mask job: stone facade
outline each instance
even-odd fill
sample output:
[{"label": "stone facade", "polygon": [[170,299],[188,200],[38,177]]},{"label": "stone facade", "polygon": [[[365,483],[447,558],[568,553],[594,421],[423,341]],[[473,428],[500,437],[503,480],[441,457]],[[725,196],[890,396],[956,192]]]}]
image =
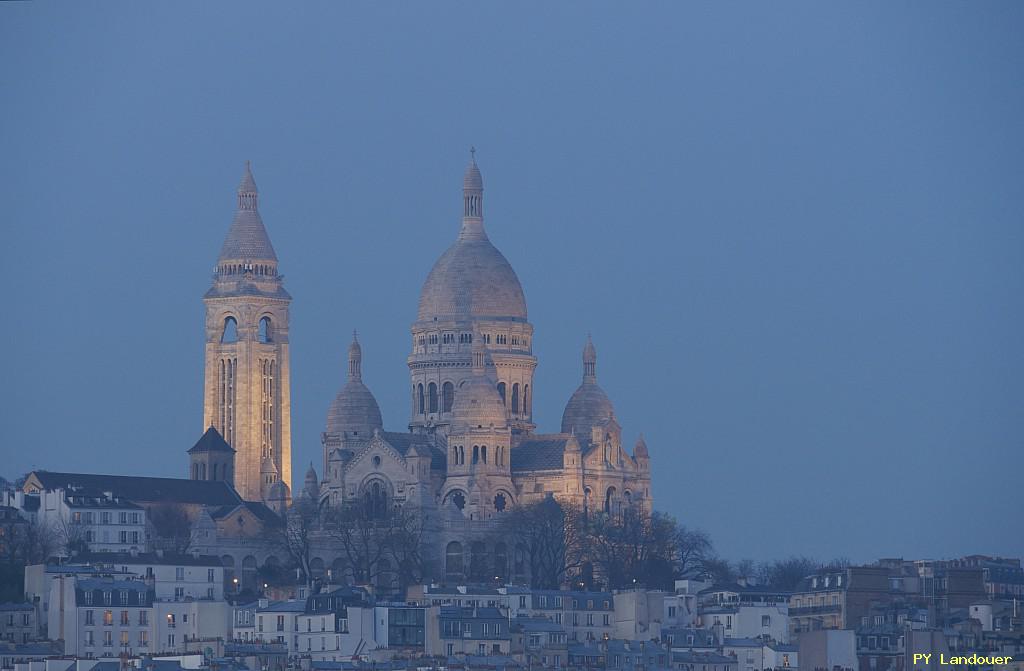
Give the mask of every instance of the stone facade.
[{"label": "stone facade", "polygon": [[431,530],[445,577],[452,582],[472,577],[469,566],[482,556],[489,577],[525,578],[522,551],[490,538],[497,519],[514,506],[548,497],[596,510],[616,511],[627,505],[651,511],[650,466],[646,444],[640,437],[631,455],[625,448],[611,401],[596,381],[597,352],[589,336],[583,353],[583,382],[567,403],[559,433],[539,434],[533,421],[534,373],[538,362],[532,351],[534,328],[528,320],[525,294],[511,265],[489,240],[483,226],[483,179],[474,159],[463,178],[463,220],[457,240],[436,262],[422,288],[416,318],[411,327],[412,349],[409,356],[411,412],[407,432],[386,432],[377,402],[361,380],[362,347],[355,339],[350,347],[348,380],[331,405],[322,439],[324,459],[322,479],[303,489],[315,492],[322,506],[390,504],[415,507]]}]

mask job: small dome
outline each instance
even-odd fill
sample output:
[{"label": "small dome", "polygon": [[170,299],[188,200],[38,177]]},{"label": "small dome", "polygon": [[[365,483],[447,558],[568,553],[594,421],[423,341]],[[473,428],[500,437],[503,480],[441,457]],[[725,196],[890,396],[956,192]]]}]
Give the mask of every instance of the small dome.
[{"label": "small dome", "polygon": [[305,483],[308,484],[312,483],[314,485],[318,483],[318,478],[316,472],[312,463],[310,465],[306,473],[305,478]]},{"label": "small dome", "polygon": [[506,427],[507,415],[505,405],[497,391],[486,377],[472,378],[462,387],[456,391],[452,410],[453,418],[453,423],[471,427],[484,426]]},{"label": "small dome", "polygon": [[614,409],[612,403],[605,392],[595,381],[587,380],[578,387],[567,403],[563,413],[561,428],[562,433],[574,433],[581,440],[586,441],[590,439],[592,427],[604,420],[614,416]]},{"label": "small dome", "polygon": [[290,494],[288,486],[283,480],[277,480],[269,487],[267,501],[286,501],[290,498]]},{"label": "small dome", "polygon": [[590,440],[592,427],[614,415],[614,410],[611,402],[604,390],[597,384],[596,371],[597,353],[589,334],[582,354],[583,366],[583,381],[570,398],[564,410],[561,429],[563,433],[575,433],[582,441]]},{"label": "small dome", "polygon": [[369,438],[375,428],[379,429],[383,428],[382,414],[373,393],[359,379],[350,379],[340,391],[331,404],[328,412],[326,429],[327,433],[346,434],[357,434],[361,437]]}]

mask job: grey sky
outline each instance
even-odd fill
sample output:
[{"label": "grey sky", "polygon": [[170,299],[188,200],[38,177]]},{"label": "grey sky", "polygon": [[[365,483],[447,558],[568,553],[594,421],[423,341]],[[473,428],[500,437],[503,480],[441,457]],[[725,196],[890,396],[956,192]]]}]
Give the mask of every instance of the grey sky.
[{"label": "grey sky", "polygon": [[263,214],[292,294],[293,448],[296,472],[320,460],[319,436],[329,402],[342,382],[344,350],[354,327],[362,333],[364,378],[381,403],[387,427],[400,431],[408,419],[405,360],[420,284],[459,229],[461,175],[472,143],[485,178],[487,231],[521,276],[536,332],[536,415],[542,430],[557,430],[563,405],[581,377],[580,351],[589,330],[599,350],[598,378],[613,400],[630,445],[642,429],[651,448],[656,506],[710,532],[726,556],[764,558],[795,553],[866,560],[882,555],[941,557],[974,552],[1024,554],[1020,530],[1024,380],[1021,305],[1024,246],[1024,5],[1017,2],[859,3],[69,3],[0,3],[0,197],[6,291],[0,452],[9,478],[33,468],[186,476],[186,450],[202,433],[202,296],[230,219],[245,159],[252,159]]}]

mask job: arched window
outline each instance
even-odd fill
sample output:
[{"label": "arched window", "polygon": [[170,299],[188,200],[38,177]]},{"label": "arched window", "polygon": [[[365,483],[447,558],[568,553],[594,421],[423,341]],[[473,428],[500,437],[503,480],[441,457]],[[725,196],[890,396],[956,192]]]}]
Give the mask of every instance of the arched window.
[{"label": "arched window", "polygon": [[507,499],[504,493],[500,492],[494,497],[494,507],[496,512],[502,512],[506,509],[507,505]]},{"label": "arched window", "polygon": [[480,541],[474,541],[471,545],[471,549],[469,579],[474,582],[483,582],[487,580],[488,567],[486,547],[484,543]]},{"label": "arched window", "polygon": [[450,382],[445,382],[442,387],[442,413],[450,413],[452,410],[454,399],[454,385]]},{"label": "arched window", "polygon": [[237,592],[239,588],[234,584],[235,570],[234,572],[235,563],[234,558],[230,555],[225,555],[221,557],[221,562],[224,568],[224,583],[225,591],[231,590],[229,591]]},{"label": "arched window", "polygon": [[614,499],[616,492],[615,487],[609,487],[606,493],[606,497],[604,507],[604,511],[609,514],[613,511]]},{"label": "arched window", "polygon": [[385,519],[387,511],[387,492],[383,482],[376,480],[369,485],[364,494],[364,503],[367,516],[370,519]]},{"label": "arched window", "polygon": [[514,383],[512,389],[512,413],[518,414],[519,410],[519,383]]},{"label": "arched window", "polygon": [[200,480],[205,480],[207,475],[206,470],[206,464],[200,464]]},{"label": "arched window", "polygon": [[256,585],[257,571],[257,562],[254,556],[248,555],[242,560],[242,567],[241,586],[243,590],[254,590]]},{"label": "arched window", "polygon": [[418,388],[418,410],[419,414],[425,414],[425,398],[423,385],[419,383]]},{"label": "arched window", "polygon": [[472,451],[472,464],[477,464],[479,461],[479,446],[474,444]]},{"label": "arched window", "polygon": [[272,339],[271,321],[269,317],[265,316],[259,320],[258,339],[260,343],[270,343]]},{"label": "arched window", "polygon": [[323,580],[325,576],[325,565],[323,559],[316,557],[310,561],[310,567],[311,579],[316,580]]},{"label": "arched window", "polygon": [[445,559],[445,573],[447,581],[453,583],[457,584],[462,581],[464,571],[463,568],[463,551],[461,543],[454,541],[448,544],[446,548]]},{"label": "arched window", "polygon": [[529,394],[529,384],[524,385],[523,392],[522,404],[523,408],[523,413],[528,415],[532,412],[530,404],[531,400]]},{"label": "arched window", "polygon": [[487,447],[488,446],[485,445],[481,446],[481,459],[482,463],[486,464],[487,462]]},{"label": "arched window", "polygon": [[194,480],[198,480],[198,463],[193,463],[192,471],[192,479]]},{"label": "arched window", "polygon": [[502,582],[506,581],[508,577],[508,552],[507,545],[502,542],[498,542],[494,548],[494,576]]},{"label": "arched window", "polygon": [[464,466],[465,462],[465,451],[464,446],[460,445],[458,448],[459,452],[459,464]]},{"label": "arched window", "polygon": [[431,413],[438,413],[438,395],[437,386],[435,383],[431,382],[428,387],[429,411]]},{"label": "arched window", "polygon": [[227,344],[234,343],[238,341],[237,323],[234,317],[229,316],[225,318],[224,327],[221,340],[221,343]]},{"label": "arched window", "polygon": [[503,382],[498,382],[497,389],[503,403],[503,404],[507,404],[506,397],[506,384]]}]

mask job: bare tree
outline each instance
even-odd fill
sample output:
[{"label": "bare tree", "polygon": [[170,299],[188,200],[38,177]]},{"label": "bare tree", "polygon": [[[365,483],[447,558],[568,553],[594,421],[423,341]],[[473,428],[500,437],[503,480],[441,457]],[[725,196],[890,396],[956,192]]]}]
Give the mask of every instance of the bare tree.
[{"label": "bare tree", "polygon": [[288,510],[282,523],[271,530],[272,536],[276,542],[286,553],[294,566],[300,570],[308,585],[312,586],[312,575],[311,566],[314,537],[321,526],[319,510],[315,502],[300,496]]},{"label": "bare tree", "polygon": [[706,573],[706,562],[713,557],[713,546],[709,535],[702,530],[690,529],[682,525],[677,525],[675,535],[676,557],[676,570],[679,578],[692,578],[703,577]]},{"label": "bare tree", "polygon": [[400,506],[392,507],[356,502],[329,510],[324,532],[336,541],[342,550],[342,559],[348,572],[356,583],[385,583],[394,589],[399,590],[422,579],[426,562],[423,553],[425,535],[422,517]]},{"label": "bare tree", "polygon": [[85,527],[72,521],[61,518],[56,524],[57,536],[60,546],[67,555],[72,557],[89,551],[88,535]]},{"label": "bare tree", "polygon": [[63,548],[64,543],[62,534],[55,525],[38,520],[32,521],[20,521],[5,528],[5,535],[9,541],[1,545],[3,549],[3,559],[13,563],[29,565],[43,563]]},{"label": "bare tree", "polygon": [[558,589],[574,573],[580,569],[584,561],[583,548],[583,535],[586,531],[583,512],[570,505],[559,502],[552,497],[548,497],[543,500],[518,506],[508,513],[500,533],[513,541],[513,545],[523,549],[528,563],[531,586],[540,589]]},{"label": "bare tree", "polygon": [[163,503],[151,507],[147,512],[147,517],[156,535],[155,544],[161,549],[169,550],[180,554],[187,552],[193,541],[191,520],[185,507],[179,504]]},{"label": "bare tree", "polygon": [[663,513],[655,512],[648,514],[641,510],[631,508],[615,514],[601,513],[590,515],[586,535],[588,540],[586,552],[597,572],[610,589],[619,589],[639,585],[669,589],[675,574],[677,527],[674,518]]},{"label": "bare tree", "polygon": [[777,589],[789,591],[794,590],[803,578],[819,569],[822,564],[810,558],[799,556],[794,556],[787,559],[773,561],[764,565],[762,569],[765,583]]}]

